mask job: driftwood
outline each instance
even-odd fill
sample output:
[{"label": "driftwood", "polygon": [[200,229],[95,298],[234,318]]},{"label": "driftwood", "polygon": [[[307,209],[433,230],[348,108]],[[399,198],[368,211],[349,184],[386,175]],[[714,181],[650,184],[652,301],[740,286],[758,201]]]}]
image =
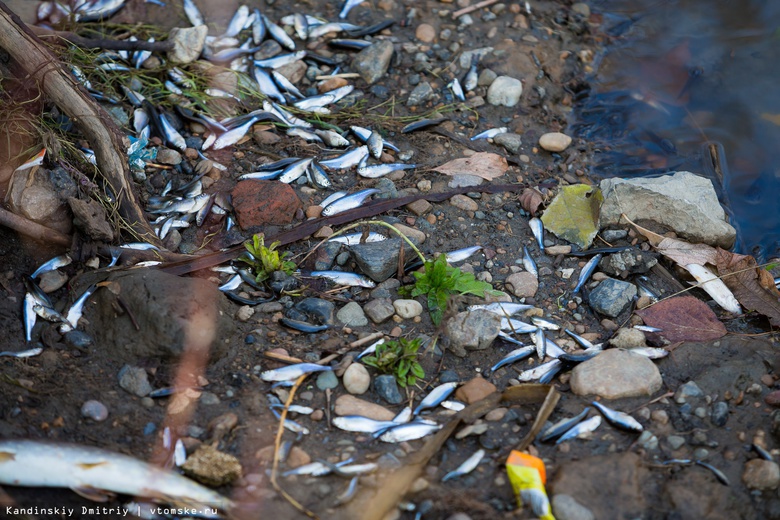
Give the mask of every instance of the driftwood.
[{"label": "driftwood", "polygon": [[67,73],[60,62],[18,17],[0,0],[0,45],[39,87],[46,97],[56,104],[74,123],[93,147],[99,171],[116,196],[118,213],[128,224],[138,239],[160,245],[159,240],[144,217],[142,210],[135,199],[130,178],[129,166],[124,152],[126,139],[104,110],[100,108],[71,74]]},{"label": "driftwood", "polygon": [[57,245],[65,247],[70,247],[72,242],[72,238],[57,231],[32,221],[1,208],[0,209],[0,224],[39,241],[52,245]]}]

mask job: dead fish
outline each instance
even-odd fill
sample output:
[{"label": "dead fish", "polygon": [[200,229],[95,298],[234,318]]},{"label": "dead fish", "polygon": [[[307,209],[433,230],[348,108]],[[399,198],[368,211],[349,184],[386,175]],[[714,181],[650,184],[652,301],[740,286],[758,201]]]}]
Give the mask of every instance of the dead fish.
[{"label": "dead fish", "polygon": [[377,130],[373,130],[366,141],[370,154],[378,160],[381,156],[384,143],[381,135]]},{"label": "dead fish", "polygon": [[542,221],[535,217],[529,220],[529,226],[535,238],[540,251],[544,252],[544,229]]},{"label": "dead fish", "polygon": [[183,153],[187,148],[185,140],[177,130],[172,125],[165,114],[159,114],[159,120],[164,138],[167,144],[169,144]]},{"label": "dead fish", "polygon": [[465,102],[466,100],[464,92],[459,80],[455,77],[446,85],[452,92],[456,99]]},{"label": "dead fish", "polygon": [[266,37],[267,31],[262,15],[256,7],[253,11],[254,18],[253,18],[251,27],[253,43],[256,45],[260,45]]},{"label": "dead fish", "polygon": [[[337,242],[349,245],[359,244],[363,239],[363,233],[353,233],[355,234],[343,235],[328,239],[328,242]],[[380,233],[374,232],[369,232],[365,237],[365,242],[367,243],[384,241],[388,239],[386,236]]]},{"label": "dead fish", "polygon": [[446,409],[453,411],[458,412],[466,408],[465,404],[459,401],[453,400],[445,400],[440,403],[440,406]]},{"label": "dead fish", "polygon": [[[527,370],[518,375],[517,379],[522,382],[525,382],[550,378],[550,380],[561,368],[561,361],[554,359],[553,360],[538,366],[532,369]],[[549,375],[553,373],[553,376]]]},{"label": "dead fish", "polygon": [[442,384],[433,389],[419,404],[415,409],[413,413],[414,415],[418,415],[422,410],[435,407],[439,405],[443,401],[455,390],[459,383],[457,382],[451,382]]},{"label": "dead fish", "polygon": [[644,428],[638,421],[628,414],[623,412],[614,410],[594,400],[591,404],[598,409],[611,424],[625,430],[636,432],[642,432]]},{"label": "dead fish", "polygon": [[308,178],[311,184],[318,188],[325,189],[331,187],[332,183],[326,172],[324,170],[319,164],[313,161],[310,165],[307,171]]},{"label": "dead fish", "polygon": [[663,332],[663,329],[655,327],[653,327],[645,325],[635,325],[632,327],[643,332],[654,333]]},{"label": "dead fish", "polygon": [[280,55],[262,60],[254,60],[254,65],[265,68],[276,69],[303,59],[307,55],[307,51],[303,50],[292,53]]},{"label": "dead fish", "polygon": [[361,29],[361,27],[353,24],[338,22],[331,22],[318,25],[309,29],[309,39],[315,39],[330,33],[337,33],[345,31]]},{"label": "dead fish", "polygon": [[276,81],[274,81],[272,74],[266,68],[255,66],[253,68],[253,75],[256,83],[257,83],[259,91],[266,96],[281,103],[286,103],[286,99],[278,87]]},{"label": "dead fish", "polygon": [[71,257],[68,254],[57,256],[49,260],[37,268],[30,276],[33,279],[42,274],[69,265],[72,261]]},{"label": "dead fish", "polygon": [[326,278],[339,285],[356,286],[371,288],[376,286],[375,282],[367,277],[356,273],[337,271],[311,271],[307,276]]},{"label": "dead fish", "polygon": [[482,246],[471,246],[446,253],[445,255],[448,263],[455,263],[463,261],[470,257],[479,251],[483,249]]},{"label": "dead fish", "polygon": [[537,316],[533,316],[531,319],[532,324],[541,329],[545,330],[549,330],[556,331],[561,330],[559,325],[548,320],[546,320]]},{"label": "dead fish", "polygon": [[710,464],[699,460],[694,460],[695,464],[705,468],[711,471],[715,476],[719,482],[726,486],[731,485],[728,479],[724,473]]},{"label": "dead fish", "polygon": [[351,458],[350,459],[334,464],[328,465],[321,461],[316,461],[282,473],[283,477],[294,475],[301,475],[322,476],[330,474],[332,471],[332,467],[340,467],[351,463],[355,460]]},{"label": "dead fish", "polygon": [[649,359],[660,359],[665,357],[669,355],[669,351],[663,348],[649,347],[633,347],[635,348],[626,349],[628,352],[645,357]]},{"label": "dead fish", "polygon": [[353,464],[338,466],[326,461],[322,461],[331,468],[332,472],[337,475],[343,477],[350,478],[354,476],[373,472],[378,468],[378,464],[374,463]]},{"label": "dead fish", "polygon": [[499,127],[484,131],[470,138],[471,141],[479,140],[484,139],[490,139],[500,134],[507,133],[508,129],[505,127]]},{"label": "dead fish", "polygon": [[43,352],[43,348],[38,347],[22,351],[4,351],[0,352],[0,357],[7,357],[24,358],[33,357],[39,355]]},{"label": "dead fish", "polygon": [[[358,137],[361,141],[367,144],[372,135],[377,130],[370,130],[366,128],[355,125],[351,125],[350,129],[354,135]],[[398,147],[382,138],[382,144],[383,148],[387,148],[397,152],[401,151]]]},{"label": "dead fish", "polygon": [[238,35],[247,23],[249,16],[249,8],[245,5],[240,5],[231,19],[223,36],[233,37]]},{"label": "dead fish", "polygon": [[368,147],[363,145],[345,153],[342,155],[332,159],[318,161],[320,165],[331,170],[346,169],[359,164],[361,160],[369,154]]},{"label": "dead fish", "polygon": [[442,478],[442,482],[444,482],[467,474],[474,470],[485,456],[485,450],[480,449],[468,458],[459,466],[454,470],[449,472]]},{"label": "dead fish", "polygon": [[530,357],[536,350],[535,346],[524,346],[510,352],[506,355],[498,362],[494,366],[490,368],[490,373],[494,372],[503,366],[517,362]]},{"label": "dead fish", "polygon": [[307,111],[312,111],[317,108],[320,108],[335,102],[335,96],[328,93],[307,98],[297,101],[293,104],[297,109]]},{"label": "dead fish", "polygon": [[309,24],[306,16],[300,13],[293,13],[293,26],[295,30],[297,36],[302,40],[307,40],[308,36],[309,28]]},{"label": "dead fish", "polygon": [[280,324],[297,331],[307,333],[314,333],[329,329],[331,326],[327,324],[316,325],[303,321],[287,318],[280,318],[279,321]]},{"label": "dead fish", "polygon": [[[310,407],[298,405],[291,405],[287,408],[288,412],[292,412],[297,413],[303,415],[309,415],[313,413],[314,409]],[[271,408],[284,408],[285,404],[279,403],[277,404],[271,404]]]},{"label": "dead fish", "polygon": [[33,311],[40,317],[48,321],[53,322],[66,322],[65,317],[60,313],[54,309],[42,305],[36,302],[33,307]]},{"label": "dead fish", "polygon": [[425,119],[408,124],[402,128],[402,133],[408,133],[416,131],[433,126],[439,125],[443,122],[449,119],[442,117],[440,118]]},{"label": "dead fish", "polygon": [[294,42],[281,27],[270,20],[265,16],[261,14],[261,16],[268,32],[272,37],[275,40],[283,47],[291,51],[294,51],[296,47]]},{"label": "dead fish", "polygon": [[239,126],[228,131],[229,132],[224,133],[217,138],[213,145],[213,150],[218,150],[234,144],[244,137],[257,120],[257,118],[253,117],[246,122]]},{"label": "dead fish", "polygon": [[81,318],[84,306],[87,300],[97,288],[95,284],[89,286],[79,298],[71,305],[66,314],[66,320],[73,328],[77,327],[78,323]]},{"label": "dead fish", "polygon": [[580,272],[578,279],[577,284],[572,292],[572,295],[576,294],[584,285],[590,277],[595,270],[602,257],[602,254],[597,254],[589,260]]},{"label": "dead fish", "polygon": [[261,379],[265,381],[285,381],[294,380],[305,374],[324,371],[331,371],[332,367],[325,365],[319,365],[311,363],[300,363],[276,369],[265,371],[260,374]]},{"label": "dead fish", "polygon": [[387,164],[368,165],[370,166],[358,165],[357,172],[361,177],[368,178],[377,178],[382,177],[392,172],[402,170],[414,169],[418,166],[415,164],[393,163],[385,163]]},{"label": "dead fish", "polygon": [[500,325],[500,329],[506,331],[512,331],[513,333],[520,334],[533,333],[537,331],[538,327],[534,325],[518,320],[503,316]]},{"label": "dead fish", "polygon": [[329,130],[325,130],[315,129],[314,132],[316,135],[320,137],[325,144],[331,147],[341,148],[346,147],[350,145],[350,141],[345,138],[336,132]]},{"label": "dead fish", "polygon": [[341,10],[338,16],[341,19],[346,19],[351,9],[364,2],[366,0],[345,0]]},{"label": "dead fish", "polygon": [[185,14],[187,18],[193,26],[197,26],[204,25],[205,21],[202,15],[193,0],[184,0],[183,2]]},{"label": "dead fish", "polygon": [[[310,432],[310,430],[304,426],[296,422],[289,419],[285,419],[283,423],[284,428],[297,434],[299,438],[303,435],[308,435]],[[271,408],[272,413],[275,415],[277,419],[281,419],[281,414],[273,408]]]},{"label": "dead fish", "polygon": [[570,430],[574,426],[579,423],[588,415],[590,408],[586,407],[581,413],[573,417],[564,419],[561,420],[551,426],[542,433],[540,437],[540,441],[545,442],[552,440]]},{"label": "dead fish", "polygon": [[376,350],[377,346],[384,343],[386,339],[382,338],[377,341],[365,349],[355,357],[355,362],[365,356],[373,354]]},{"label": "dead fish", "polygon": [[410,407],[404,407],[391,421],[397,424],[403,424],[408,422],[412,419],[413,415],[413,409]]},{"label": "dead fish", "polygon": [[309,130],[305,128],[295,127],[291,127],[286,131],[286,135],[292,137],[298,137],[303,139],[307,142],[316,142],[321,143],[322,141],[321,137],[314,132]]},{"label": "dead fish", "polygon": [[688,264],[683,267],[695,278],[698,287],[699,287],[709,294],[718,305],[729,312],[739,315],[742,311],[741,306],[731,291],[724,282],[705,266],[696,264]]},{"label": "dead fish", "polygon": [[519,303],[505,302],[495,302],[488,304],[484,304],[470,305],[467,309],[471,311],[476,310],[486,310],[504,316],[511,316],[520,312],[533,308],[533,305]]},{"label": "dead fish", "polygon": [[348,192],[341,190],[331,194],[320,202],[319,205],[323,208],[327,207],[328,205],[345,196],[348,195]]},{"label": "dead fish", "polygon": [[467,92],[473,91],[477,87],[478,83],[478,78],[477,67],[479,60],[479,54],[473,53],[471,59],[471,63],[470,67],[463,80],[463,86]]},{"label": "dead fish", "polygon": [[405,424],[397,425],[387,430],[377,437],[384,442],[396,443],[419,439],[437,431],[443,427],[441,425],[416,422],[411,422]]},{"label": "dead fish", "polygon": [[581,347],[586,349],[594,347],[594,344],[586,339],[580,336],[568,329],[564,329],[564,332],[574,339]]},{"label": "dead fish", "polygon": [[546,356],[547,352],[547,340],[545,336],[544,331],[539,327],[534,334],[533,339],[535,346],[537,354],[540,360],[544,360]]},{"label": "dead fish", "polygon": [[80,4],[73,13],[75,20],[81,22],[90,22],[99,21],[110,18],[125,5],[126,0],[98,0],[95,2],[89,3],[85,2]]},{"label": "dead fish", "polygon": [[523,246],[524,254],[522,261],[524,268],[530,273],[538,280],[538,269],[536,264],[526,246]]},{"label": "dead fish", "polygon": [[281,175],[278,180],[288,184],[296,180],[304,174],[314,158],[309,158],[300,160],[288,166],[283,170]]},{"label": "dead fish", "polygon": [[201,511],[207,507],[216,508],[228,513],[234,506],[231,500],[179,474],[122,454],[90,446],[30,440],[17,440],[5,439],[0,441],[0,484],[35,487],[54,487],[89,490],[93,493],[108,492],[146,498],[181,507],[193,508]]},{"label": "dead fish", "polygon": [[332,216],[358,207],[371,195],[380,191],[375,188],[368,188],[340,198],[330,204],[323,209],[322,214],[324,216]]},{"label": "dead fish", "polygon": [[398,423],[391,421],[380,421],[361,416],[353,415],[348,415],[333,418],[332,424],[340,429],[347,431],[367,433],[373,433],[397,425]]},{"label": "dead fish", "polygon": [[596,430],[601,424],[601,416],[597,415],[576,425],[564,433],[555,443],[559,444],[568,440],[585,435]]},{"label": "dead fish", "polygon": [[359,480],[359,476],[355,476],[351,479],[347,489],[343,493],[336,497],[336,499],[333,504],[333,507],[337,507],[345,504],[351,501],[357,493],[357,489]]},{"label": "dead fish", "polygon": [[37,320],[37,315],[34,310],[35,306],[38,302],[33,294],[29,292],[27,292],[24,299],[23,314],[23,318],[25,329],[25,338],[27,342],[31,342],[31,334]]}]

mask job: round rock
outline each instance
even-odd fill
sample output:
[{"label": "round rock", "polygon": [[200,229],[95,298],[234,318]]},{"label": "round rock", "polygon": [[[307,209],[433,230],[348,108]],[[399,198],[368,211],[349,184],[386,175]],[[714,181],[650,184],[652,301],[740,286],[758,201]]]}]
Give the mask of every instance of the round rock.
[{"label": "round rock", "polygon": [[422,42],[426,43],[430,43],[434,41],[436,34],[434,27],[429,24],[423,23],[416,28],[415,37]]},{"label": "round rock", "polygon": [[394,300],[393,305],[395,311],[401,318],[408,319],[413,318],[420,315],[423,310],[422,304],[415,300],[407,299]]},{"label": "round rock", "polygon": [[506,284],[513,294],[519,298],[532,297],[536,294],[539,286],[537,277],[531,273],[526,271],[510,274],[506,280]]},{"label": "round rock", "polygon": [[572,138],[560,132],[551,132],[542,135],[539,139],[539,144],[542,149],[552,152],[561,152],[567,148],[572,142]]},{"label": "round rock", "polygon": [[617,399],[625,397],[648,396],[653,394],[659,390],[663,383],[660,372],[654,363],[645,357],[621,350],[609,349],[589,360],[579,364],[573,369],[570,383],[572,391],[578,395],[597,395],[607,399]]},{"label": "round rock", "polygon": [[370,386],[371,378],[366,368],[361,363],[352,363],[347,369],[342,377],[342,381],[346,390],[352,394],[362,394],[366,392]]},{"label": "round rock", "polygon": [[780,483],[780,466],[775,462],[762,459],[754,459],[746,462],[742,478],[743,481],[748,488],[759,490],[769,490],[776,489]]},{"label": "round rock", "polygon": [[512,107],[518,104],[523,90],[522,82],[518,79],[507,76],[499,76],[493,81],[488,90],[487,95],[487,101],[492,105]]},{"label": "round rock", "polygon": [[81,406],[81,414],[82,416],[93,420],[97,422],[103,422],[108,416],[108,408],[102,403],[95,400],[88,400]]}]

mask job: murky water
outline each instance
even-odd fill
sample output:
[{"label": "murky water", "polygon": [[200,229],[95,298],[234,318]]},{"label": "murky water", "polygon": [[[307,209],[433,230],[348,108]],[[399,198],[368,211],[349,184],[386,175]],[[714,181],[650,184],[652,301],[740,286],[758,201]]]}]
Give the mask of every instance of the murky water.
[{"label": "murky water", "polygon": [[[575,126],[577,133],[596,143],[599,153],[594,175],[630,177],[686,169],[713,178],[739,232],[737,250],[766,258],[780,255],[780,97],[778,90],[780,77],[780,2],[769,0],[692,0],[670,1],[606,0],[591,2],[593,13],[603,13],[603,30],[610,35],[606,53],[591,80],[593,91],[581,94]],[[710,151],[720,152],[721,176]]]}]

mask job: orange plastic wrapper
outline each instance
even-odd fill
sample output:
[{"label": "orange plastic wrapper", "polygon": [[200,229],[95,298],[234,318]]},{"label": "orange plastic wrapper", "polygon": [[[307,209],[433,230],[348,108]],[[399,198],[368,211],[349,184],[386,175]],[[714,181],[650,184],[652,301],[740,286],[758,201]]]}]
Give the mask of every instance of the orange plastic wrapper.
[{"label": "orange plastic wrapper", "polygon": [[509,480],[518,501],[518,505],[521,509],[525,503],[529,504],[534,514],[542,520],[556,520],[551,512],[550,504],[545,490],[546,478],[546,472],[543,461],[535,456],[517,451],[512,451],[507,459],[506,466]]}]

